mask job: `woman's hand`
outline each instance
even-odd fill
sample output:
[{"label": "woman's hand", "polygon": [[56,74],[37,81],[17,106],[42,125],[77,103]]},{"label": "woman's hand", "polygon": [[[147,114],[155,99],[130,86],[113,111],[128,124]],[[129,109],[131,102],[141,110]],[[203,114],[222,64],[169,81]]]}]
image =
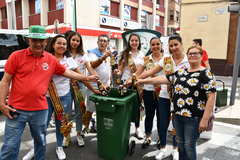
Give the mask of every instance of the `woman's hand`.
[{"label": "woman's hand", "polygon": [[139,79],[136,81],[136,85],[143,85],[144,83],[144,79]]},{"label": "woman's hand", "polygon": [[87,76],[86,81],[90,81],[97,82],[97,80],[100,78],[96,75],[89,75],[91,76]]},{"label": "woman's hand", "polygon": [[101,92],[98,90],[93,90],[93,93],[100,95],[101,95]]},{"label": "woman's hand", "polygon": [[208,119],[204,119],[202,118],[199,125],[199,131],[200,133],[207,130],[208,124],[209,119],[208,121]]},{"label": "woman's hand", "polygon": [[118,69],[116,69],[112,72],[115,74],[121,75],[121,71]]}]

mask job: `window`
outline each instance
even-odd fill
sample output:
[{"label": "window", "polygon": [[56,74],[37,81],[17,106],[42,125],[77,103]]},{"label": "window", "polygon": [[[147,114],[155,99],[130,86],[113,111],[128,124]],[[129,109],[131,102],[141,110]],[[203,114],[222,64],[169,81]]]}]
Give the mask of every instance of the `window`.
[{"label": "window", "polygon": [[158,15],[156,15],[156,19],[155,20],[156,26],[158,26],[159,28],[160,24],[160,16]]},{"label": "window", "polygon": [[174,19],[174,11],[172,10],[170,10],[169,15],[169,20],[173,21]]},{"label": "window", "polygon": [[10,34],[8,34],[0,33],[0,60],[6,60],[13,51],[19,50],[25,48],[27,48],[27,43],[22,35]]},{"label": "window", "polygon": [[124,15],[123,15],[125,20],[131,20],[131,6],[125,5],[124,6]]},{"label": "window", "polygon": [[142,10],[141,13],[141,20],[142,28],[145,29],[147,28],[147,19],[148,15],[147,11]]},{"label": "window", "polygon": [[35,0],[35,14],[40,14],[41,12],[41,0]]},{"label": "window", "polygon": [[180,22],[180,12],[176,11],[176,22]]},{"label": "window", "polygon": [[56,10],[59,10],[64,8],[64,4],[63,0],[56,0]]},{"label": "window", "polygon": [[110,15],[110,0],[100,0],[100,14],[105,15]]}]

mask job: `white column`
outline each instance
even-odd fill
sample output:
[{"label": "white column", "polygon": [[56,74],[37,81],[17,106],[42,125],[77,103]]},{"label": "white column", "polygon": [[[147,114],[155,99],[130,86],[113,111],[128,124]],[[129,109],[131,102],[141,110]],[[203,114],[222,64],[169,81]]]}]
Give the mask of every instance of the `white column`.
[{"label": "white column", "polygon": [[151,29],[155,30],[156,28],[156,10],[157,0],[153,0],[152,3],[153,1],[153,8],[152,17],[153,15],[152,22],[153,20],[152,24],[152,28]]},{"label": "white column", "polygon": [[164,17],[164,36],[167,36],[168,24],[168,19],[169,15],[168,17],[169,6],[168,8],[169,4],[168,0],[165,0],[164,3],[165,12]]},{"label": "white column", "polygon": [[29,26],[29,17],[30,13],[29,6],[29,0],[22,0],[22,22],[23,28],[28,28]]},{"label": "white column", "polygon": [[119,11],[120,15],[119,13],[120,17],[120,21],[121,25],[120,23],[120,29],[123,30],[124,30],[124,0],[121,0],[120,3]]},{"label": "white column", "polygon": [[64,0],[64,23],[69,24],[73,23],[72,22],[73,16],[73,8],[72,4],[73,6],[72,0]]},{"label": "white column", "polygon": [[[119,13],[120,17],[120,30],[123,31],[124,29],[124,6],[125,2],[124,1],[126,0],[120,0],[120,4],[119,11],[120,15]],[[123,40],[120,40],[118,46],[119,50],[123,50]]]},{"label": "white column", "polygon": [[[0,11],[0,22],[2,22],[2,13]],[[0,23],[0,28],[1,30],[2,26],[1,24],[3,23]]]},{"label": "white column", "polygon": [[40,17],[41,25],[45,26],[48,25],[48,15],[49,5],[47,4],[49,4],[48,0],[41,0],[40,4],[41,2],[41,10]]},{"label": "white column", "polygon": [[142,0],[139,0],[138,3],[138,16],[137,20],[139,24],[140,28],[142,26],[141,22],[141,18],[142,6]]},{"label": "white column", "polygon": [[15,4],[15,0],[7,0],[5,1],[6,3],[7,15],[8,25],[8,29],[16,29],[16,17]]}]

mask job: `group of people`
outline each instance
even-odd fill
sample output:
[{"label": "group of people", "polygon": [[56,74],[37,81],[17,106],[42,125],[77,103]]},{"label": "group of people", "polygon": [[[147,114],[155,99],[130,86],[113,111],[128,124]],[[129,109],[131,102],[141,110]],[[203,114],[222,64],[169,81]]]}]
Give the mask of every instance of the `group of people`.
[{"label": "group of people", "polygon": [[[38,160],[45,159],[46,145],[46,130],[53,113],[55,110],[54,103],[50,96],[47,92],[49,83],[54,83],[65,113],[69,115],[72,115],[73,97],[71,84],[75,82],[78,84],[81,93],[86,99],[86,111],[83,116],[79,106],[74,100],[74,109],[76,122],[77,140],[78,146],[83,147],[84,145],[83,130],[89,129],[89,122],[96,109],[94,103],[89,100],[89,96],[93,94],[100,94],[96,81],[100,80],[104,86],[110,86],[111,82],[112,74],[120,76],[123,83],[127,85],[131,84],[133,75],[137,77],[137,89],[142,98],[145,109],[145,137],[141,133],[139,119],[135,123],[135,136],[139,139],[143,139],[142,148],[150,147],[151,141],[151,136],[155,114],[157,118],[157,129],[159,138],[158,147],[159,151],[155,158],[162,159],[169,156],[166,146],[169,123],[171,118],[175,129],[173,136],[173,158],[176,160],[197,160],[196,146],[196,142],[201,132],[205,131],[208,127],[208,122],[212,115],[215,100],[216,84],[214,77],[210,71],[207,54],[201,47],[202,44],[201,39],[194,39],[193,44],[185,54],[183,50],[182,38],[178,35],[173,35],[169,37],[169,49],[170,55],[164,55],[160,38],[154,37],[149,41],[151,54],[146,56],[141,50],[141,42],[140,37],[136,34],[130,34],[126,48],[120,53],[118,61],[118,68],[112,71],[111,66],[111,58],[112,54],[108,47],[110,38],[106,35],[99,35],[97,42],[98,47],[85,53],[83,49],[83,41],[81,35],[76,32],[69,32],[64,35],[58,35],[53,38],[47,44],[44,26],[31,26],[29,35],[25,36],[29,39],[29,48],[14,52],[9,58],[5,66],[5,73],[0,85],[1,90],[0,95],[0,109],[7,118],[6,120],[3,146],[0,152],[0,160],[13,159],[17,159],[22,135],[27,122],[30,127],[30,131],[34,141],[34,148],[25,156],[25,160],[30,159],[34,156]],[[64,137],[60,130],[61,126],[61,120],[55,114],[56,132],[56,152],[58,159],[66,159],[66,155],[62,147],[68,147],[71,141],[70,135]],[[8,104],[6,101],[9,92]]]}]

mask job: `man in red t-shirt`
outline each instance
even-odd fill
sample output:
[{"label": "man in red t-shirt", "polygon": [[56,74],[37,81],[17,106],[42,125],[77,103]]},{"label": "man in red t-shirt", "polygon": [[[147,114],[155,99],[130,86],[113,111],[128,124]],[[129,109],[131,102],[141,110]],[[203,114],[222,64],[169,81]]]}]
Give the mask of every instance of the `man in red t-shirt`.
[{"label": "man in red t-shirt", "polygon": [[[52,55],[44,50],[46,43],[47,36],[46,36],[45,28],[41,26],[30,26],[29,33],[26,37],[29,39],[29,48],[13,52],[7,61],[3,78],[0,84],[1,91],[0,94],[0,111],[7,117],[5,125],[4,142],[1,150],[0,159],[3,160],[17,160],[21,141],[22,134],[27,122],[29,125],[31,134],[34,140],[35,159],[41,160],[45,160],[46,142],[46,135],[48,108],[47,102],[45,96],[47,92],[49,82],[54,74],[61,75],[70,78],[86,81],[96,81],[97,77],[93,75],[87,77],[67,69],[59,63],[57,59]],[[11,84],[11,86],[8,103],[5,101]]]},{"label": "man in red t-shirt", "polygon": [[[206,51],[207,50],[202,49],[203,53],[202,54],[202,59],[201,66],[205,67],[210,69],[210,63],[209,65],[208,55]],[[198,46],[202,48],[202,39],[193,39],[193,46]]]}]

